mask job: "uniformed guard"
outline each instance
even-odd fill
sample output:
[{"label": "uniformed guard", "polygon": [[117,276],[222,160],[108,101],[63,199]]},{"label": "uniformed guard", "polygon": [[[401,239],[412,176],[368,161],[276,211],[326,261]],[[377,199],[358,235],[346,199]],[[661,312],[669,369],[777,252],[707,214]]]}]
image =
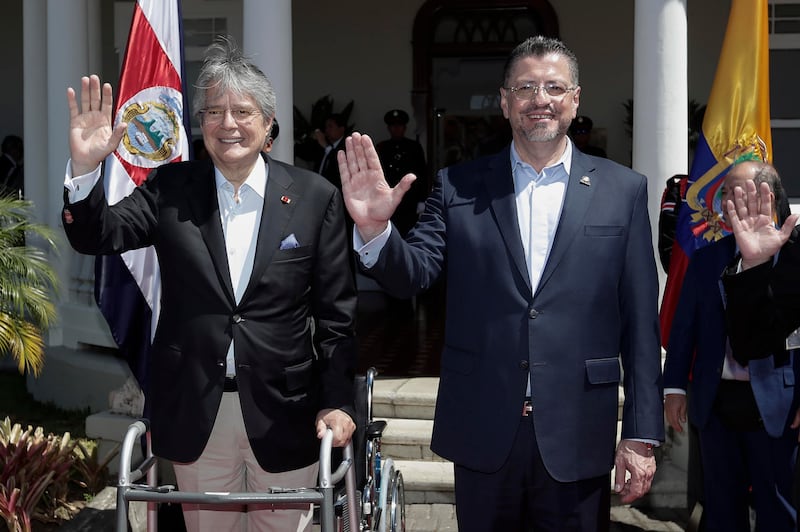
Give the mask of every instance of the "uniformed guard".
[{"label": "uniformed guard", "polygon": [[379,143],[376,148],[383,167],[388,185],[395,186],[408,172],[417,175],[417,180],[412,184],[411,188],[404,196],[391,220],[403,236],[416,224],[420,204],[424,203],[428,193],[428,181],[427,168],[424,152],[420,143],[405,136],[410,115],[401,109],[394,109],[387,112],[383,117],[391,138]]}]

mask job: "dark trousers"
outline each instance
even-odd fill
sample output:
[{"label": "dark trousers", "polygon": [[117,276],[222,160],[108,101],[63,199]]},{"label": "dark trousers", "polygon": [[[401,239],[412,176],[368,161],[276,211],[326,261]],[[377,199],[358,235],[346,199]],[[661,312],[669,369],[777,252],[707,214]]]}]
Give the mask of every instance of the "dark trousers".
[{"label": "dark trousers", "polygon": [[590,479],[565,483],[554,480],[545,469],[536,441],[532,417],[521,417],[519,428],[508,460],[499,471],[492,473],[482,473],[455,465],[455,488],[458,528],[459,532],[508,532],[512,531],[559,532],[608,532],[610,524],[610,475]]},{"label": "dark trousers", "polygon": [[[796,432],[788,428],[780,438],[773,438],[758,424],[757,409],[749,383],[722,381],[714,408],[706,425],[699,432],[705,484],[704,524],[706,532],[750,532],[749,505],[756,511],[756,532],[787,532],[795,530],[791,491],[795,451],[797,447]],[[756,411],[754,424],[752,411]]]}]

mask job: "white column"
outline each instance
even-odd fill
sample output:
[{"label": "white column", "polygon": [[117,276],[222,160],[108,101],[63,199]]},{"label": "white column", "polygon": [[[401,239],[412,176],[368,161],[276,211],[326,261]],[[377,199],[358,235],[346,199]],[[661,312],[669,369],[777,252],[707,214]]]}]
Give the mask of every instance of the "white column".
[{"label": "white column", "polygon": [[294,160],[293,117],[292,24],[292,11],[291,0],[243,0],[243,50],[267,76],[275,88],[277,97],[277,117],[280,127],[279,135],[271,153],[274,158],[293,164]]},{"label": "white column", "polygon": [[59,0],[47,0],[47,62],[47,109],[46,118],[48,122],[48,144],[47,159],[51,166],[48,170],[49,190],[48,213],[50,225],[60,227],[60,209],[63,193],[63,168],[68,157],[68,134],[69,118],[66,100],[66,89],[69,85],[79,90],[81,76],[89,73],[89,41],[88,0],[74,0],[70,2]]},{"label": "white column", "polygon": [[[635,0],[634,37],[634,114],[633,137],[633,168],[648,176],[649,210],[653,232],[653,246],[657,250],[658,224],[661,197],[667,177],[688,171],[688,116],[687,23],[686,0]],[[667,442],[670,459],[665,467],[675,466],[684,471],[688,471],[688,437],[678,434]],[[660,284],[662,293],[666,276],[658,265]]]},{"label": "white column", "polygon": [[[98,0],[47,0],[43,19],[46,23],[45,39],[39,37],[46,45],[44,98],[32,105],[38,106],[37,117],[46,125],[44,134],[46,163],[40,169],[39,178],[44,185],[37,200],[44,205],[44,221],[53,228],[61,228],[60,212],[63,199],[63,187],[64,171],[69,154],[68,141],[69,115],[66,99],[66,89],[70,86],[79,91],[81,76],[96,72],[100,69],[99,6]],[[108,343],[108,333],[91,296],[91,282],[94,258],[80,255],[71,250],[66,239],[62,239],[60,258],[52,264],[57,270],[61,285],[61,295],[59,308],[60,324],[50,330],[49,345],[75,346],[79,341],[103,346]],[[84,294],[76,298],[76,278],[86,279],[81,286]],[[30,90],[26,90],[26,102],[30,97]]]},{"label": "white column", "polygon": [[[661,196],[667,178],[677,173],[687,173],[688,163],[688,113],[687,28],[686,0],[635,0],[634,58],[634,91],[633,168],[648,177],[649,209],[653,231],[654,250],[657,243],[657,227]],[[665,276],[659,266],[660,284],[663,291]]]},{"label": "white column", "polygon": [[50,188],[48,161],[46,156],[48,151],[47,72],[46,39],[42,37],[47,34],[46,13],[46,0],[30,0],[23,3],[23,112],[24,144],[28,153],[25,163],[25,197],[34,203],[34,215],[37,222],[51,225],[52,213],[48,200]]}]

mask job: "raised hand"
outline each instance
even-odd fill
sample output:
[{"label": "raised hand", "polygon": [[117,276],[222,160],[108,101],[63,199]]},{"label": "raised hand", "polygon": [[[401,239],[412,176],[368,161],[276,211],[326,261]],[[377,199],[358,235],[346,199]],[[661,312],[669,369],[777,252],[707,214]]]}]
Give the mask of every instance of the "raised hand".
[{"label": "raised hand", "polygon": [[754,182],[750,180],[745,183],[745,190],[737,186],[734,190],[734,201],[727,200],[727,217],[732,229],[742,256],[742,269],[748,269],[768,261],[781,247],[788,240],[798,218],[797,214],[789,216],[781,228],[776,228],[772,212],[773,204],[773,195],[767,183],[761,183],[758,191]]},{"label": "raised hand", "polygon": [[110,154],[116,149],[124,134],[127,125],[123,122],[113,128],[113,101],[111,84],[105,83],[101,88],[99,76],[81,77],[80,110],[73,87],[67,88],[67,98],[70,116],[69,144],[73,176],[83,175],[93,170]]},{"label": "raised hand", "polygon": [[399,204],[403,196],[409,189],[416,178],[414,174],[406,174],[395,187],[390,187],[385,178],[376,150],[369,136],[355,133],[345,139],[347,149],[338,152],[338,162],[341,176],[343,193],[346,207],[363,241],[368,242],[385,230],[389,220]]}]

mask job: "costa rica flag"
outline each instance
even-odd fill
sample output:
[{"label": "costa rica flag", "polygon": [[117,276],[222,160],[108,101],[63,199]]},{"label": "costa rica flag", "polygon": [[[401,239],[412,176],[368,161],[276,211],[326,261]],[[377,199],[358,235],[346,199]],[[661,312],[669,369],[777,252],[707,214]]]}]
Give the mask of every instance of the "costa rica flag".
[{"label": "costa rica flag", "polygon": [[[104,162],[104,185],[108,203],[113,205],[129,194],[145,180],[150,171],[163,164],[188,158],[190,144],[185,84],[180,0],[139,0],[135,3],[130,31],[120,76],[114,123],[127,122],[127,130],[119,146]],[[98,256],[95,265],[95,299],[122,354],[126,359],[147,398],[148,355],[160,308],[160,278],[158,262],[154,248],[149,247],[113,256]]]}]

